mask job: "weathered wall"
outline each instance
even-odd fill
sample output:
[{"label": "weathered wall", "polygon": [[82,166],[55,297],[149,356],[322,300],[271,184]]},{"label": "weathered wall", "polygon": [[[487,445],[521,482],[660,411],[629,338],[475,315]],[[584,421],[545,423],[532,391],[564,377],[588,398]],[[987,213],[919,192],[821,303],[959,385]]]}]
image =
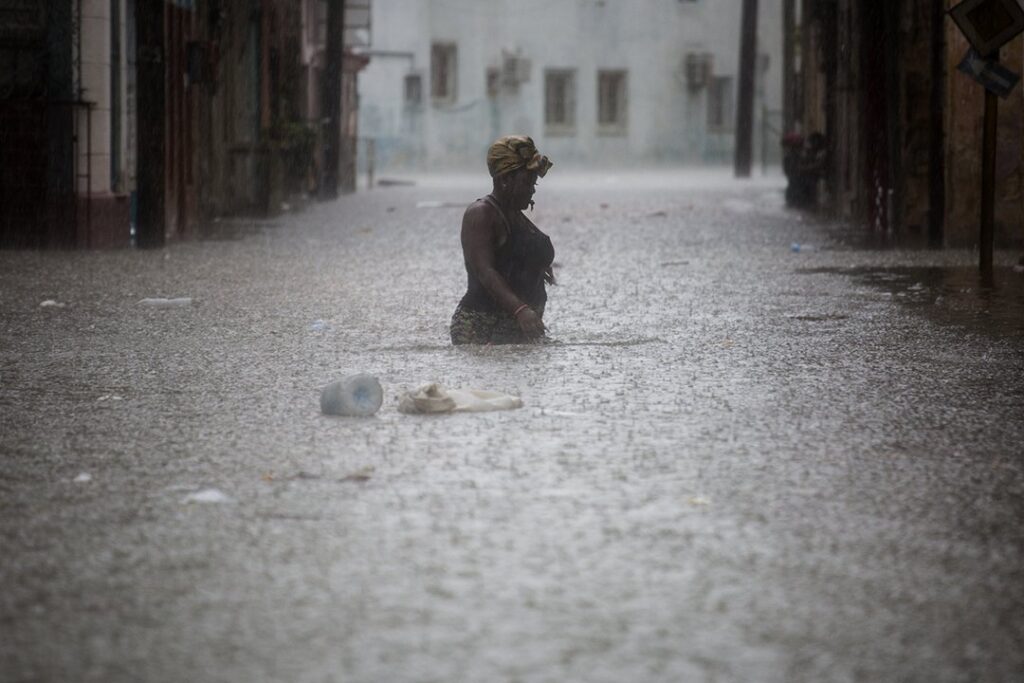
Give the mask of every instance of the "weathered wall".
[{"label": "weathered wall", "polygon": [[[954,23],[945,17],[945,106],[937,112],[931,103],[932,4],[927,0],[903,0],[897,4],[898,31],[895,37],[882,30],[888,21],[882,5],[867,5],[850,0],[804,0],[803,8],[802,63],[802,112],[804,132],[826,131],[830,145],[828,194],[823,203],[838,215],[863,221],[867,229],[912,239],[927,236],[929,223],[931,154],[930,125],[934,116],[943,116],[945,135],[945,209],[944,242],[951,246],[970,246],[977,243],[980,209],[981,146],[984,93],[982,87],[956,69],[969,46]],[[996,244],[1024,244],[1024,87],[1018,86],[1007,99],[999,101],[999,128],[996,183]],[[1002,50],[1002,63],[1018,73],[1024,72],[1024,38],[1017,37]],[[947,0],[951,8],[958,0]]]},{"label": "weathered wall", "polygon": [[[968,43],[951,20],[947,29],[949,83],[947,91],[947,215],[944,241],[951,246],[969,246],[977,244],[980,226],[980,190],[984,92],[983,87],[955,69],[968,48]],[[995,213],[997,245],[1024,245],[1024,123],[1024,87],[1018,85],[1006,100],[999,100],[998,139],[996,169],[996,200]],[[1009,69],[1024,74],[1024,38],[1018,36],[1001,50],[1001,60]]]}]

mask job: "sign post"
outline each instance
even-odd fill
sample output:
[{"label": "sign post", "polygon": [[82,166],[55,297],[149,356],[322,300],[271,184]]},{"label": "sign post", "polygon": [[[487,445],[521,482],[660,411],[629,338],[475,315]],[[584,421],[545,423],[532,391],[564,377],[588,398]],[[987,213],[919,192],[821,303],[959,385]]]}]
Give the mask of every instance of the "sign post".
[{"label": "sign post", "polygon": [[979,239],[979,266],[983,280],[991,283],[993,272],[995,185],[995,164],[998,112],[997,96],[1006,97],[1020,77],[999,65],[999,48],[1024,30],[1024,11],[1016,0],[965,0],[950,10],[949,14],[972,46],[958,68],[985,86],[985,98],[982,153],[980,234]]}]

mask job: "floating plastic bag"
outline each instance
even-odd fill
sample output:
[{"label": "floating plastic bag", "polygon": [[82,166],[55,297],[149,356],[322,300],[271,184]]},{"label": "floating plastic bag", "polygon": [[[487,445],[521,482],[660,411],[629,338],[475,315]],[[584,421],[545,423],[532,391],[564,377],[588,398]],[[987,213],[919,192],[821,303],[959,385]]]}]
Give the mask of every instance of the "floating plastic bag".
[{"label": "floating plastic bag", "polygon": [[474,389],[448,389],[437,383],[430,383],[421,386],[400,396],[398,407],[399,412],[410,414],[427,414],[461,412],[486,412],[521,408],[523,404],[520,398],[494,391]]}]

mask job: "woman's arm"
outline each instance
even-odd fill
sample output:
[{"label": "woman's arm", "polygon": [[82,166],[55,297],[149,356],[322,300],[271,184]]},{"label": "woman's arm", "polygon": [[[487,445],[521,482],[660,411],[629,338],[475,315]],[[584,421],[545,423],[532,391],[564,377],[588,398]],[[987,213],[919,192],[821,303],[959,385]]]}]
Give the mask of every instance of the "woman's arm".
[{"label": "woman's arm", "polygon": [[505,234],[504,225],[494,209],[485,203],[479,202],[469,206],[464,216],[461,232],[461,239],[466,265],[500,306],[510,314],[514,315],[523,332],[531,336],[538,336],[543,333],[544,328],[540,319],[511,289],[505,279],[495,268],[495,251],[504,242]]}]

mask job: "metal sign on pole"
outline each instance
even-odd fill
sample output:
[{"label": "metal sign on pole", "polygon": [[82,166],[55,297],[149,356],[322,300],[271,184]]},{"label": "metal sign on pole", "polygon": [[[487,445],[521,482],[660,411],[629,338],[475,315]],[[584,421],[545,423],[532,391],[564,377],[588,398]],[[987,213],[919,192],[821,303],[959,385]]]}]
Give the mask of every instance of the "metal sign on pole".
[{"label": "metal sign on pole", "polygon": [[992,277],[994,234],[995,163],[998,111],[998,95],[1010,92],[1020,77],[999,65],[999,49],[1024,30],[1024,11],[1017,0],[965,0],[948,11],[950,16],[970,43],[975,54],[969,52],[957,68],[985,86],[985,103],[982,152],[981,205],[979,247],[979,266],[983,278],[990,281]]},{"label": "metal sign on pole", "polygon": [[986,57],[996,52],[999,48],[1024,30],[1024,11],[1016,0],[965,0],[948,11],[951,17],[972,46],[981,56]]},{"label": "metal sign on pole", "polygon": [[974,49],[970,48],[956,69],[967,75],[993,93],[1004,99],[1008,96],[1020,80],[1020,75],[1004,67],[996,60],[986,59],[980,56]]}]

